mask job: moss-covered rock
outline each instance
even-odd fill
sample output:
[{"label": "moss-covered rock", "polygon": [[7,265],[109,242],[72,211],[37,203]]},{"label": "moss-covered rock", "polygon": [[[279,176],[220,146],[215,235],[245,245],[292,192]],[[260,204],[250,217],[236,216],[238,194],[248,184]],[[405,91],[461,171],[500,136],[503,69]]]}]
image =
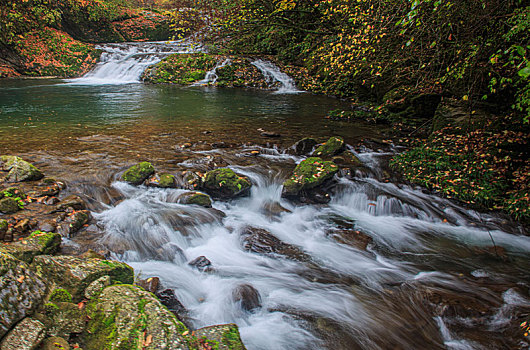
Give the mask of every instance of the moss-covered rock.
[{"label": "moss-covered rock", "polygon": [[114,350],[125,349],[165,349],[170,350],[187,349],[186,340],[182,334],[187,332],[187,328],[169,311],[159,301],[154,295],[136,286],[130,285],[115,285],[106,288],[98,298],[90,302],[87,306],[87,313],[89,321],[86,331],[83,335],[88,349]]},{"label": "moss-covered rock", "polygon": [[20,241],[3,246],[3,250],[18,259],[30,263],[31,263],[36,255],[46,255],[55,253],[58,249],[61,243],[61,235],[57,233],[47,233],[39,231],[35,231],[28,237]]},{"label": "moss-covered rock", "polygon": [[192,192],[187,192],[182,194],[177,198],[177,202],[181,204],[191,204],[198,205],[203,207],[210,208],[212,207],[212,201],[210,197],[206,194],[199,192],[194,191]]},{"label": "moss-covered rock", "polygon": [[331,179],[338,171],[339,169],[337,165],[330,161],[325,161],[317,157],[310,157],[298,164],[290,178],[284,182],[282,195],[287,196],[297,196],[300,192],[315,188],[323,184],[327,180]]},{"label": "moss-covered rock", "polygon": [[5,197],[1,199],[0,200],[0,212],[6,214],[11,214],[15,213],[21,209],[19,206],[19,202],[15,198],[9,197]]},{"label": "moss-covered rock", "polygon": [[35,350],[37,347],[45,337],[46,333],[46,326],[40,321],[33,318],[25,318],[12,329],[5,337],[0,344],[0,349],[5,350]]},{"label": "moss-covered rock", "polygon": [[248,195],[251,187],[251,181],[246,177],[240,176],[230,169],[226,168],[220,168],[206,173],[201,186],[204,191],[216,197],[227,198],[231,198],[239,196]]},{"label": "moss-covered rock", "polygon": [[56,336],[67,338],[73,333],[77,334],[82,333],[86,325],[86,314],[84,309],[78,307],[78,305],[70,302],[59,301],[54,303],[57,307],[50,312],[47,312],[47,316],[51,319],[51,323],[47,330],[47,335]]},{"label": "moss-covered rock", "polygon": [[69,256],[38,256],[34,258],[33,264],[38,274],[47,280],[51,284],[65,289],[71,293],[74,301],[80,300],[83,296],[85,289],[94,281],[106,275],[111,277],[112,282],[132,283],[134,279],[134,270],[127,264],[115,261],[90,258],[80,258]]},{"label": "moss-covered rock", "polygon": [[7,231],[8,229],[8,224],[7,220],[3,219],[0,219],[0,240],[4,238],[3,237]]},{"label": "moss-covered rock", "polygon": [[151,175],[155,172],[155,170],[151,163],[147,162],[142,162],[138,164],[131,167],[123,173],[122,177],[121,177],[123,181],[127,182],[134,185],[139,185]]},{"label": "moss-covered rock", "polygon": [[75,211],[69,214],[65,220],[58,226],[57,231],[64,237],[70,238],[85,225],[90,221],[91,215],[88,210],[81,210],[79,211]]},{"label": "moss-covered rock", "polygon": [[189,85],[204,78],[206,74],[206,72],[214,68],[217,62],[217,58],[212,55],[204,53],[196,53],[192,54],[179,54],[171,55],[152,67],[147,68],[142,77],[143,77],[144,81],[151,83],[168,83],[180,85]]},{"label": "moss-covered rock", "polygon": [[198,343],[202,338],[203,342],[206,342],[213,348],[221,350],[244,350],[246,349],[240,337],[239,331],[237,325],[233,324],[226,324],[224,325],[218,325],[201,328],[195,331],[195,335]]},{"label": "moss-covered rock", "polygon": [[363,163],[360,161],[356,155],[349,151],[346,151],[332,158],[333,162],[341,167],[345,167],[354,170],[361,167],[364,167]]},{"label": "moss-covered rock", "polygon": [[176,187],[176,180],[175,176],[167,173],[162,173],[160,174],[154,174],[149,177],[145,182],[146,186],[162,188],[172,188]]},{"label": "moss-covered rock", "polygon": [[344,140],[340,137],[330,137],[325,143],[320,146],[314,151],[314,155],[320,157],[331,157],[343,151],[345,146]]},{"label": "moss-covered rock", "polygon": [[105,288],[111,285],[111,278],[108,276],[104,276],[92,282],[85,290],[84,293],[85,298],[89,299],[89,300],[94,298],[98,296],[104,289]]},{"label": "moss-covered rock", "polygon": [[8,173],[5,179],[10,182],[14,182],[29,181],[38,180],[44,177],[44,174],[38,169],[35,166],[19,157],[15,156],[0,156],[0,165],[3,171],[7,171]]},{"label": "moss-covered rock", "polygon": [[70,347],[68,343],[64,338],[58,337],[49,337],[44,340],[41,344],[41,350],[70,350]]},{"label": "moss-covered rock", "polygon": [[66,290],[62,288],[54,289],[50,296],[49,299],[52,302],[72,302],[72,295]]}]

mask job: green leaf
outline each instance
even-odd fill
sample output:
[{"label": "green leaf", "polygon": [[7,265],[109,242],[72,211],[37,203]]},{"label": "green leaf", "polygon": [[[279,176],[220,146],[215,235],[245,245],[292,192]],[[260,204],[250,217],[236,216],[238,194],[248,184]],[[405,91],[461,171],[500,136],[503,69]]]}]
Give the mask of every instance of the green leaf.
[{"label": "green leaf", "polygon": [[528,66],[518,71],[518,75],[522,77],[523,79],[527,79],[530,75],[530,66]]}]

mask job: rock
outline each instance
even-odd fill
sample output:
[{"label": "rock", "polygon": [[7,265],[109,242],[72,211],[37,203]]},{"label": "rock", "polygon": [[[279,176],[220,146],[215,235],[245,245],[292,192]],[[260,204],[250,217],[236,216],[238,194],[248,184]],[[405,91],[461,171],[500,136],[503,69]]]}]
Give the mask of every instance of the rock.
[{"label": "rock", "polygon": [[41,345],[41,350],[70,350],[70,347],[68,343],[64,338],[58,337],[51,337],[44,340]]},{"label": "rock", "polygon": [[57,226],[57,224],[55,220],[49,219],[51,220],[45,220],[39,223],[38,229],[43,232],[52,232],[56,230]]},{"label": "rock", "polygon": [[179,183],[180,187],[184,188],[185,189],[192,190],[199,186],[201,179],[199,175],[194,172],[190,171],[187,171],[183,173],[182,183]]},{"label": "rock", "polygon": [[84,292],[85,299],[86,298],[90,300],[98,296],[103,290],[105,288],[111,285],[111,277],[106,275],[99,278],[88,285]]},{"label": "rock", "polygon": [[284,213],[290,213],[292,212],[288,209],[284,208],[279,202],[270,200],[264,203],[260,211],[265,215],[269,217],[278,217]]},{"label": "rock", "polygon": [[169,311],[170,311],[177,315],[186,315],[187,311],[180,301],[177,298],[173,289],[166,289],[155,294],[163,305],[167,307]]},{"label": "rock", "polygon": [[160,279],[157,277],[151,277],[144,280],[137,280],[134,284],[142,288],[151,293],[156,294],[158,291],[160,287]]},{"label": "rock", "polygon": [[0,199],[0,212],[4,213],[5,214],[13,214],[17,212],[22,209],[19,206],[19,202],[14,198],[10,197],[6,197],[2,199]]},{"label": "rock", "polygon": [[248,195],[250,191],[251,183],[247,177],[237,175],[233,170],[226,168],[221,168],[207,172],[200,187],[213,196],[224,198],[231,198],[239,196]]},{"label": "rock", "polygon": [[73,333],[75,334],[82,333],[86,324],[86,315],[85,310],[70,302],[56,302],[52,304],[57,305],[50,314],[48,311],[47,315],[51,320],[51,324],[47,331],[48,335],[61,337],[65,338],[69,338],[69,335]]},{"label": "rock", "polygon": [[320,158],[316,157],[311,157],[303,161],[294,169],[293,174],[289,179],[284,182],[282,195],[287,196],[297,196],[300,192],[315,188],[321,185],[326,181],[332,178],[339,170],[338,166],[332,162],[328,161],[324,161]]},{"label": "rock", "polygon": [[46,183],[40,186],[35,188],[35,190],[31,191],[28,193],[31,197],[36,198],[48,196],[52,197],[57,196],[60,192],[61,190],[60,185],[54,182],[49,184]]},{"label": "rock", "polygon": [[27,264],[16,259],[11,255],[3,251],[0,246],[0,339],[17,323],[24,318],[29,315],[42,304],[47,294],[47,287],[43,280],[29,268]]},{"label": "rock", "polygon": [[292,245],[283,242],[267,231],[260,228],[248,227],[244,229],[241,235],[242,243],[242,247],[247,251],[248,251],[264,255],[274,257],[282,256],[289,259],[299,261],[309,261],[310,257],[298,248]]},{"label": "rock", "polygon": [[6,177],[6,181],[12,182],[16,182],[29,181],[39,180],[45,176],[41,171],[31,164],[18,157],[14,156],[0,156],[0,165],[3,171],[9,171]]},{"label": "rock", "polygon": [[176,243],[172,242],[168,242],[156,249],[154,256],[155,259],[161,261],[173,261],[177,258],[182,261],[186,260],[184,252]]},{"label": "rock", "polygon": [[414,117],[417,118],[429,119],[434,116],[438,106],[441,101],[441,95],[437,94],[427,93],[426,94],[422,94],[412,97],[410,101],[414,111]]},{"label": "rock", "polygon": [[43,203],[50,206],[58,204],[61,201],[56,197],[45,197],[45,199],[41,202]]},{"label": "rock", "polygon": [[86,204],[84,200],[80,197],[76,195],[70,195],[61,200],[59,204],[56,206],[55,211],[65,211],[69,209],[70,208],[74,210],[85,210],[86,208]]},{"label": "rock", "polygon": [[57,233],[47,233],[39,231],[35,231],[28,237],[22,240],[6,245],[1,248],[6,252],[18,259],[30,263],[31,263],[36,255],[47,255],[55,253],[61,245],[61,235]]},{"label": "rock", "polygon": [[115,261],[96,259],[84,259],[71,256],[38,256],[34,258],[33,264],[39,275],[44,277],[49,283],[53,283],[56,287],[61,287],[69,291],[72,294],[74,302],[82,298],[87,287],[96,280],[104,276],[110,276],[112,282],[131,283],[134,281],[134,273],[132,268],[127,264]]},{"label": "rock", "polygon": [[202,272],[208,272],[212,270],[212,265],[211,261],[204,256],[200,256],[188,263],[188,265],[189,265],[196,268],[197,269]]},{"label": "rock", "polygon": [[276,138],[281,137],[281,134],[277,133],[278,132],[267,131],[263,131],[262,133],[261,131],[261,136],[272,138]]},{"label": "rock", "polygon": [[164,349],[168,350],[187,349],[186,340],[182,334],[187,332],[186,327],[169,311],[164,307],[158,299],[152,294],[132,285],[115,285],[106,288],[98,298],[90,302],[87,306],[87,314],[89,318],[89,322],[83,335],[87,349],[101,349],[112,350],[141,348],[145,350]]},{"label": "rock", "polygon": [[241,284],[234,289],[232,293],[232,297],[233,301],[240,304],[242,309],[246,311],[251,312],[256,309],[261,307],[261,298],[259,292],[252,286],[248,284]]},{"label": "rock", "polygon": [[351,169],[354,170],[360,167],[364,167],[363,163],[359,160],[357,156],[351,152],[350,151],[346,151],[332,158],[332,161],[336,164],[342,167],[346,167]]},{"label": "rock", "polygon": [[145,185],[150,187],[167,188],[174,188],[176,185],[176,180],[174,176],[170,174],[166,173],[161,173],[163,174],[155,174],[151,176],[145,181]]},{"label": "rock", "polygon": [[345,146],[344,140],[339,137],[331,137],[323,144],[316,149],[313,154],[318,157],[331,157],[343,151]]},{"label": "rock", "polygon": [[294,154],[299,156],[306,155],[307,155],[311,153],[313,149],[318,143],[315,139],[311,138],[303,138],[292,146],[293,151],[294,149]]},{"label": "rock", "polygon": [[12,329],[5,337],[0,344],[0,350],[35,350],[37,347],[45,337],[46,333],[46,328],[44,324],[38,320],[31,318],[25,318]]},{"label": "rock", "polygon": [[333,239],[340,243],[347,244],[355,247],[361,250],[366,250],[368,244],[372,243],[373,239],[369,236],[361,231],[355,230],[336,230],[328,233]]},{"label": "rock", "polygon": [[7,233],[8,227],[8,222],[5,220],[4,219],[0,219],[0,241],[4,239],[5,234]]},{"label": "rock", "polygon": [[227,324],[225,325],[219,325],[201,328],[195,331],[196,338],[201,339],[205,338],[212,341],[211,344],[213,345],[217,345],[216,349],[223,350],[246,350],[246,349],[240,337],[239,331],[237,325],[233,324]]},{"label": "rock", "polygon": [[212,202],[211,197],[206,194],[200,192],[194,191],[193,192],[189,192],[181,194],[177,199],[177,202],[181,204],[192,204],[201,206],[207,208],[211,208],[212,206]]},{"label": "rock", "polygon": [[70,238],[85,225],[90,221],[91,215],[88,210],[82,210],[78,211],[75,211],[68,216],[63,222],[59,224],[57,228],[57,232],[61,234],[64,237]]},{"label": "rock", "polygon": [[155,172],[155,170],[151,163],[147,162],[142,162],[138,164],[131,167],[123,173],[121,179],[124,181],[129,183],[133,185],[139,185],[151,175]]}]

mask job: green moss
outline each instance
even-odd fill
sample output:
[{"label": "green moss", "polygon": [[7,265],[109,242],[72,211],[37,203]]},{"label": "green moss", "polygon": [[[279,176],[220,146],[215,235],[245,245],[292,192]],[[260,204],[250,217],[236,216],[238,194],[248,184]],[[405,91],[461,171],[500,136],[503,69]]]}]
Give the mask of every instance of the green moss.
[{"label": "green moss", "polygon": [[159,186],[163,188],[169,188],[174,186],[175,184],[175,178],[173,175],[165,173],[163,173],[159,175],[160,179],[159,182]]},{"label": "green moss", "polygon": [[144,180],[155,172],[155,170],[151,163],[147,162],[142,162],[138,164],[131,167],[122,174],[122,180],[134,185],[140,185]]},{"label": "green moss", "polygon": [[314,155],[321,157],[330,157],[339,153],[344,149],[344,140],[340,137],[331,137],[322,145],[315,150]]},{"label": "green moss", "polygon": [[0,199],[0,212],[4,213],[5,214],[11,214],[15,213],[21,209],[17,200],[17,199],[9,197],[4,197],[6,198]]},{"label": "green moss", "polygon": [[301,191],[310,189],[319,186],[327,180],[331,178],[337,173],[339,169],[337,165],[330,161],[324,161],[320,158],[316,157],[310,157],[303,161],[294,169],[293,174],[289,179],[284,182],[284,193],[288,195],[296,195]]},{"label": "green moss", "polygon": [[143,77],[146,82],[155,83],[168,83],[180,85],[188,85],[200,80],[203,79],[207,71],[213,69],[217,63],[217,59],[215,56],[204,53],[198,53],[194,54],[179,54],[171,55],[154,66],[147,69],[144,73]]},{"label": "green moss", "polygon": [[210,196],[200,192],[189,192],[183,194],[178,198],[178,202],[182,204],[186,204],[197,205],[204,207],[209,208],[212,206],[212,201],[210,197]]},{"label": "green moss", "polygon": [[66,289],[58,288],[60,289],[55,289],[50,296],[50,301],[55,302],[72,302],[72,296]]},{"label": "green moss", "polygon": [[0,219],[0,233],[8,231],[7,230],[8,226],[8,222],[6,220],[2,219]]},{"label": "green moss", "polygon": [[245,348],[240,337],[240,334],[237,327],[232,325],[229,329],[222,334],[222,344],[226,345],[229,349],[234,350],[241,350],[245,349]]},{"label": "green moss", "polygon": [[233,170],[226,168],[220,168],[206,173],[202,186],[207,192],[209,191],[215,195],[228,196],[232,197],[247,194],[251,186],[251,183],[248,178],[237,175]]},{"label": "green moss", "polygon": [[54,303],[49,302],[49,303],[44,304],[44,310],[46,314],[53,314],[59,311],[59,307]]}]

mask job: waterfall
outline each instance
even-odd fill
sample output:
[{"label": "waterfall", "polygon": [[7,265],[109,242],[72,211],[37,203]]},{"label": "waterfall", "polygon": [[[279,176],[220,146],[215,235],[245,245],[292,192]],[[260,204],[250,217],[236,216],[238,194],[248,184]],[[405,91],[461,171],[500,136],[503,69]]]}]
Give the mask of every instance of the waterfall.
[{"label": "waterfall", "polygon": [[206,73],[205,78],[199,81],[195,82],[192,86],[199,86],[204,85],[213,84],[217,81],[218,77],[216,73],[218,69],[226,66],[230,64],[231,64],[231,60],[228,58],[222,62],[217,64],[214,68]]},{"label": "waterfall", "polygon": [[80,78],[67,80],[72,84],[85,84],[90,85],[139,83],[141,75],[147,67],[157,63],[169,55],[177,53],[190,53],[200,51],[200,46],[186,41],[179,41],[167,42],[122,43],[103,44],[95,47],[103,51],[100,61],[94,68],[84,76]]},{"label": "waterfall", "polygon": [[275,93],[300,93],[301,91],[297,89],[294,81],[291,77],[284,73],[275,65],[271,62],[259,59],[251,63],[256,67],[262,72],[266,79],[269,84],[276,82],[280,83],[280,88]]}]

